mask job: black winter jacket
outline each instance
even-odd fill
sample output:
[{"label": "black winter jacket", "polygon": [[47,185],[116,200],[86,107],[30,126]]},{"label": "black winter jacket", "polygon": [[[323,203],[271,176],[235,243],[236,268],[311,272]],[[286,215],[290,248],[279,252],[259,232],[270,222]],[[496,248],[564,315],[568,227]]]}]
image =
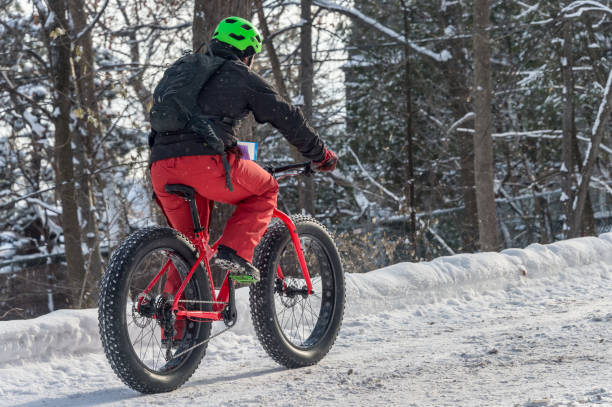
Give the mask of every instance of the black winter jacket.
[{"label": "black winter jacket", "polygon": [[[306,158],[316,161],[322,160],[324,156],[324,145],[316,132],[307,122],[301,111],[287,102],[262,78],[251,70],[231,52],[221,47],[214,47],[213,43],[212,53],[228,60],[209,80],[204,86],[199,95],[199,104],[202,114],[233,119],[234,123],[228,123],[228,120],[216,120],[215,123],[220,131],[224,131],[227,137],[234,140],[238,121],[245,118],[250,110],[258,123],[270,123],[282,133]],[[151,147],[151,162],[173,157],[193,155],[214,155],[210,148],[196,140],[188,140],[170,144],[166,144],[159,140],[162,136],[158,136],[149,140]]]}]

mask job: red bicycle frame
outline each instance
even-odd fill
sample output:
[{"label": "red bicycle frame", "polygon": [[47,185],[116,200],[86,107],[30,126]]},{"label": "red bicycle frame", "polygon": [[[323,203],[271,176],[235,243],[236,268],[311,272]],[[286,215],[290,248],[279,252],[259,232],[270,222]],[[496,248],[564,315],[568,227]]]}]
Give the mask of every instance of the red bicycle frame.
[{"label": "red bicycle frame", "polygon": [[[227,273],[217,295],[214,285],[213,278],[209,262],[217,250],[218,242],[210,247],[204,238],[203,232],[198,232],[194,242],[200,254],[198,259],[192,267],[175,295],[172,307],[172,311],[176,316],[177,320],[194,318],[193,319],[214,321],[223,320],[223,311],[229,300],[230,286],[233,282],[229,279],[229,270]],[[212,303],[213,304],[212,311],[190,311],[179,308],[179,301],[188,283],[202,261],[207,271],[210,284]],[[285,224],[289,231],[307,287],[309,295],[312,293],[312,286],[300,239],[297,232],[297,228],[289,216],[275,208],[272,216],[279,219]],[[149,284],[142,294],[148,294],[170,267],[171,261],[169,258],[164,266]],[[284,276],[280,266],[277,267],[277,277],[284,281]],[[143,297],[141,295],[138,306],[140,306]]]}]

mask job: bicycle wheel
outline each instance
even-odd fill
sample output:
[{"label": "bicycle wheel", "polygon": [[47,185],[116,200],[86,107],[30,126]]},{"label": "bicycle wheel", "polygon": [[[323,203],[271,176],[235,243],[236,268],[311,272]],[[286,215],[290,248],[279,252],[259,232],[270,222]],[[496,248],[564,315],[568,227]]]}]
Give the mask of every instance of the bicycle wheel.
[{"label": "bicycle wheel", "polygon": [[[126,385],[142,393],[154,393],[171,391],[182,385],[195,371],[206,351],[206,344],[190,349],[210,336],[211,323],[183,319],[176,321],[171,311],[174,295],[197,259],[197,253],[192,244],[180,233],[170,228],[153,227],[134,232],[113,252],[102,280],[98,314],[100,334],[103,348],[113,370]],[[200,267],[187,284],[178,306],[188,310],[211,311],[211,304],[202,301],[211,301],[211,293],[204,269]],[[169,261],[168,270],[147,295],[142,295],[145,289],[158,273]]]},{"label": "bicycle wheel", "polygon": [[[258,338],[267,353],[278,363],[289,368],[294,368],[317,364],[328,352],[334,343],[342,322],[345,298],[344,277],[338,252],[331,237],[323,225],[311,218],[303,216],[291,217],[296,226],[304,253],[314,292],[308,294],[305,282],[289,232],[284,223],[279,222],[274,224],[269,228],[255,252],[254,264],[261,272],[261,281],[250,286],[251,315]],[[277,276],[277,269],[279,265],[284,278]]]}]

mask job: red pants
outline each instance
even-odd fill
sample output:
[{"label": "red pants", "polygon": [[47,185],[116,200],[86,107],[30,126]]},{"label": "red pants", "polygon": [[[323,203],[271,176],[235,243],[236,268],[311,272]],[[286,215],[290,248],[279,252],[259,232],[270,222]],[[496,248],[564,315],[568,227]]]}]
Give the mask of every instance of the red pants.
[{"label": "red pants", "polygon": [[236,205],[236,210],[228,221],[219,243],[235,250],[237,254],[248,261],[252,261],[253,252],[267,228],[277,201],[278,185],[275,179],[255,162],[247,160],[237,160],[233,154],[229,154],[233,191],[229,191],[226,185],[224,168],[220,156],[187,156],[172,158],[154,162],[151,169],[153,187],[171,226],[192,239],[194,238],[193,224],[188,205],[184,199],[176,195],[167,193],[163,187],[167,184],[184,184],[193,187],[197,193],[196,200],[201,223],[207,242],[211,203],[215,201]]}]

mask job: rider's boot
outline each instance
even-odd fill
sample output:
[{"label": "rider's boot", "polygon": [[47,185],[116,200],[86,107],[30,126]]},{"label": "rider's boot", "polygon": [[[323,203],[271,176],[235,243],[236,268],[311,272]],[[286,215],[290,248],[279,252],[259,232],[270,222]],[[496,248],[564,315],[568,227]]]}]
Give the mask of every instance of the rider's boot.
[{"label": "rider's boot", "polygon": [[257,282],[260,278],[260,271],[249,262],[238,255],[235,250],[223,245],[220,245],[214,258],[212,263],[230,271],[230,278],[238,282],[248,284]]}]

